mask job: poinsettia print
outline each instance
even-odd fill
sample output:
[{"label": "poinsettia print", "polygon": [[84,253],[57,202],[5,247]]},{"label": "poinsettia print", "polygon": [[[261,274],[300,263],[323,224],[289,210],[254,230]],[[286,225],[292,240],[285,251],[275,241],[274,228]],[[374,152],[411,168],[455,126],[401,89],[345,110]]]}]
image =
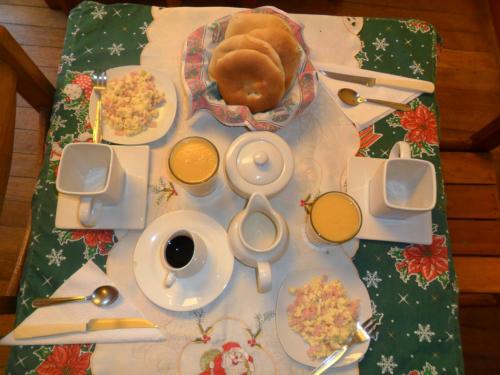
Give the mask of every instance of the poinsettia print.
[{"label": "poinsettia print", "polygon": [[52,353],[36,368],[36,373],[40,375],[85,375],[90,365],[90,359],[91,353],[87,352],[82,352],[80,345],[61,345],[59,346],[54,346]]},{"label": "poinsettia print", "polygon": [[97,256],[106,256],[117,240],[112,230],[73,230],[71,231],[61,230],[54,228],[53,233],[57,234],[57,239],[60,245],[63,246],[68,243],[82,241],[85,249],[83,251],[84,257],[87,261],[93,259]]},{"label": "poinsettia print", "polygon": [[408,29],[409,30],[414,33],[419,33],[417,32],[425,33],[429,32],[431,30],[431,26],[428,22],[416,19],[407,19],[409,20],[399,21],[404,24],[405,24]]},{"label": "poinsettia print", "polygon": [[434,366],[429,363],[427,361],[421,370],[416,370],[416,369],[409,371],[407,375],[437,375],[438,373],[435,366]]},{"label": "poinsettia print", "polygon": [[87,247],[94,248],[98,250],[100,255],[106,255],[109,251],[114,243],[113,238],[113,230],[73,230],[71,234],[71,241],[74,241],[82,239]]},{"label": "poinsettia print", "polygon": [[446,237],[443,235],[433,235],[432,245],[410,245],[402,249],[395,247],[391,248],[388,253],[392,258],[396,259],[395,268],[399,273],[401,278],[405,283],[409,281],[412,276],[416,277],[417,284],[425,290],[428,285],[436,280],[445,288],[449,282],[449,265],[448,250],[446,242]]},{"label": "poinsettia print", "polygon": [[406,112],[396,111],[386,120],[390,127],[402,127],[406,132],[404,140],[409,143],[411,147],[412,155],[421,157],[425,154],[430,156],[434,156],[435,152],[434,148],[437,148],[439,143],[436,113],[433,106],[427,107],[419,100],[417,99],[410,104],[412,110]]}]

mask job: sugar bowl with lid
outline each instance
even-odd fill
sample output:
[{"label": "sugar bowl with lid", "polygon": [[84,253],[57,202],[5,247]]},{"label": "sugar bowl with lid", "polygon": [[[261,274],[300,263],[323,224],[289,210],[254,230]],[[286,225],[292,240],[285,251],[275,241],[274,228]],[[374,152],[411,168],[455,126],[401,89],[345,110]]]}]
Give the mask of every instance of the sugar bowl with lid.
[{"label": "sugar bowl with lid", "polygon": [[234,216],[229,226],[228,235],[230,246],[235,257],[242,263],[256,269],[257,288],[260,293],[268,292],[272,286],[272,277],[271,264],[280,259],[287,249],[289,235],[288,226],[282,215],[273,209],[268,197],[278,193],[287,185],[293,173],[293,157],[289,146],[282,138],[273,133],[267,132],[255,132],[244,134],[236,139],[230,146],[226,154],[226,172],[230,185],[236,193],[245,198],[249,197],[246,207]]}]

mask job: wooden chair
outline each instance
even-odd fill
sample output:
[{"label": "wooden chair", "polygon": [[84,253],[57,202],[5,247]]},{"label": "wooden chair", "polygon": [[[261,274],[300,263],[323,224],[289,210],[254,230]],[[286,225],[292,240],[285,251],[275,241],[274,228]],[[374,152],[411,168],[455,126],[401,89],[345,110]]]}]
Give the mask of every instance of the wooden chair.
[{"label": "wooden chair", "polygon": [[[43,146],[48,127],[48,120],[55,91],[53,86],[6,29],[5,27],[0,25],[0,82],[2,82],[2,90],[0,102],[0,212],[3,205],[8,182],[12,157],[14,138],[16,106],[16,96],[18,92],[33,108],[39,112],[39,143]],[[31,216],[26,227],[24,237],[12,275],[6,290],[0,297],[0,313],[15,313],[16,296],[23,267],[24,260],[31,230]],[[40,161],[42,160],[43,150],[42,146],[40,156]]]}]

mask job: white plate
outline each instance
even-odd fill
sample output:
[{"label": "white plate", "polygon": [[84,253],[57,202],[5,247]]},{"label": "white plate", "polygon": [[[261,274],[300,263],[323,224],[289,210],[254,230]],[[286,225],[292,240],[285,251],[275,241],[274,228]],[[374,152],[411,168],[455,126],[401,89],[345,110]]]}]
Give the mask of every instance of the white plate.
[{"label": "white plate", "polygon": [[[116,135],[115,130],[106,125],[103,117],[102,125],[103,139],[111,143],[129,145],[144,144],[152,142],[164,136],[170,128],[175,118],[177,107],[177,99],[175,86],[165,73],[138,65],[124,66],[114,68],[107,70],[108,81],[114,78],[121,77],[133,71],[144,70],[148,72],[154,76],[157,89],[165,94],[165,103],[159,107],[159,116],[156,120],[157,124],[156,128],[150,128],[138,134],[132,136],[122,135]],[[96,97],[94,91],[90,97],[89,112],[89,117],[93,126],[95,119]]]},{"label": "white plate", "polygon": [[78,219],[79,197],[59,193],[56,212],[55,227],[63,229],[143,229],[146,221],[146,215],[148,184],[149,160],[149,146],[113,146],[121,165],[124,168],[126,176],[126,183],[123,198],[120,204],[109,206],[102,206],[95,226],[91,228],[83,226]]},{"label": "white plate", "polygon": [[361,209],[363,217],[363,221],[361,229],[356,237],[362,239],[421,244],[427,245],[432,243],[432,212],[427,212],[405,219],[384,219],[376,217],[370,214],[368,201],[369,193],[369,182],[377,169],[386,159],[358,157],[351,157],[348,162],[346,178],[347,193],[353,197],[358,203]]},{"label": "white plate", "polygon": [[[217,298],[222,292],[230,281],[234,263],[234,258],[229,248],[225,229],[212,218],[200,212],[187,210],[170,212],[155,219],[143,232],[137,243],[134,255],[134,271],[137,282],[143,293],[154,303],[169,310],[178,311],[190,311],[203,307]],[[178,278],[169,289],[164,286],[166,272],[160,261],[163,240],[179,229],[187,229],[197,233],[206,242],[208,253],[207,262],[200,272],[189,278]]]},{"label": "white plate", "polygon": [[[289,287],[299,287],[310,281],[315,276],[327,275],[329,281],[334,280],[340,280],[343,284],[349,298],[360,300],[359,320],[363,322],[371,317],[372,313],[369,294],[365,286],[361,280],[357,271],[350,259],[343,252],[337,251],[331,252],[331,262],[325,263],[323,266],[295,271],[288,275],[283,282],[279,291],[276,308],[276,321],[278,337],[284,349],[289,356],[298,362],[312,367],[316,367],[323,361],[311,359],[306,353],[309,346],[303,338],[289,327],[287,313],[287,306],[291,304],[295,298],[288,290]],[[342,367],[361,360],[369,347],[369,341],[361,344],[357,344],[350,347],[344,357],[333,367]]]}]

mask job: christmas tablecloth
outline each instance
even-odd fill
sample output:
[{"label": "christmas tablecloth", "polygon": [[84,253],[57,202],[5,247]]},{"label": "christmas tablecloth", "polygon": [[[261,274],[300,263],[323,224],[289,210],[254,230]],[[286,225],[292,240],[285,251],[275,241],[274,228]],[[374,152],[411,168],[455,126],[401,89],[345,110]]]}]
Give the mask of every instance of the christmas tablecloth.
[{"label": "christmas tablecloth", "polygon": [[[412,112],[396,112],[360,132],[361,147],[358,154],[367,157],[386,158],[395,141],[404,140],[410,143],[413,157],[429,160],[435,164],[438,178],[438,203],[433,212],[433,244],[428,246],[369,241],[362,241],[354,262],[369,292],[373,310],[381,317],[382,325],[360,366],[361,374],[421,374],[464,373],[458,322],[457,285],[451,257],[451,248],[446,219],[446,206],[439,159],[439,114],[434,95],[425,94],[411,102]],[[57,199],[55,178],[62,149],[67,143],[90,140],[91,132],[88,116],[88,103],[92,88],[90,76],[92,70],[139,64],[141,52],[147,42],[146,31],[152,19],[151,7],[136,5],[104,5],[85,1],[71,12],[57,82],[57,88],[44,162],[33,200],[33,230],[18,300],[16,323],[20,322],[33,311],[30,301],[36,296],[49,295],[86,262],[92,261],[104,269],[107,256],[117,239],[112,231],[60,230],[53,227]],[[365,18],[359,36],[363,47],[356,57],[360,66],[367,69],[435,81],[438,35],[430,24],[417,20],[397,20]],[[90,360],[94,345],[14,346],[9,359],[8,373],[16,374],[90,373]],[[163,181],[151,188],[160,200],[176,200],[177,193],[171,181]],[[307,197],[303,197],[295,203],[307,205]]]}]

